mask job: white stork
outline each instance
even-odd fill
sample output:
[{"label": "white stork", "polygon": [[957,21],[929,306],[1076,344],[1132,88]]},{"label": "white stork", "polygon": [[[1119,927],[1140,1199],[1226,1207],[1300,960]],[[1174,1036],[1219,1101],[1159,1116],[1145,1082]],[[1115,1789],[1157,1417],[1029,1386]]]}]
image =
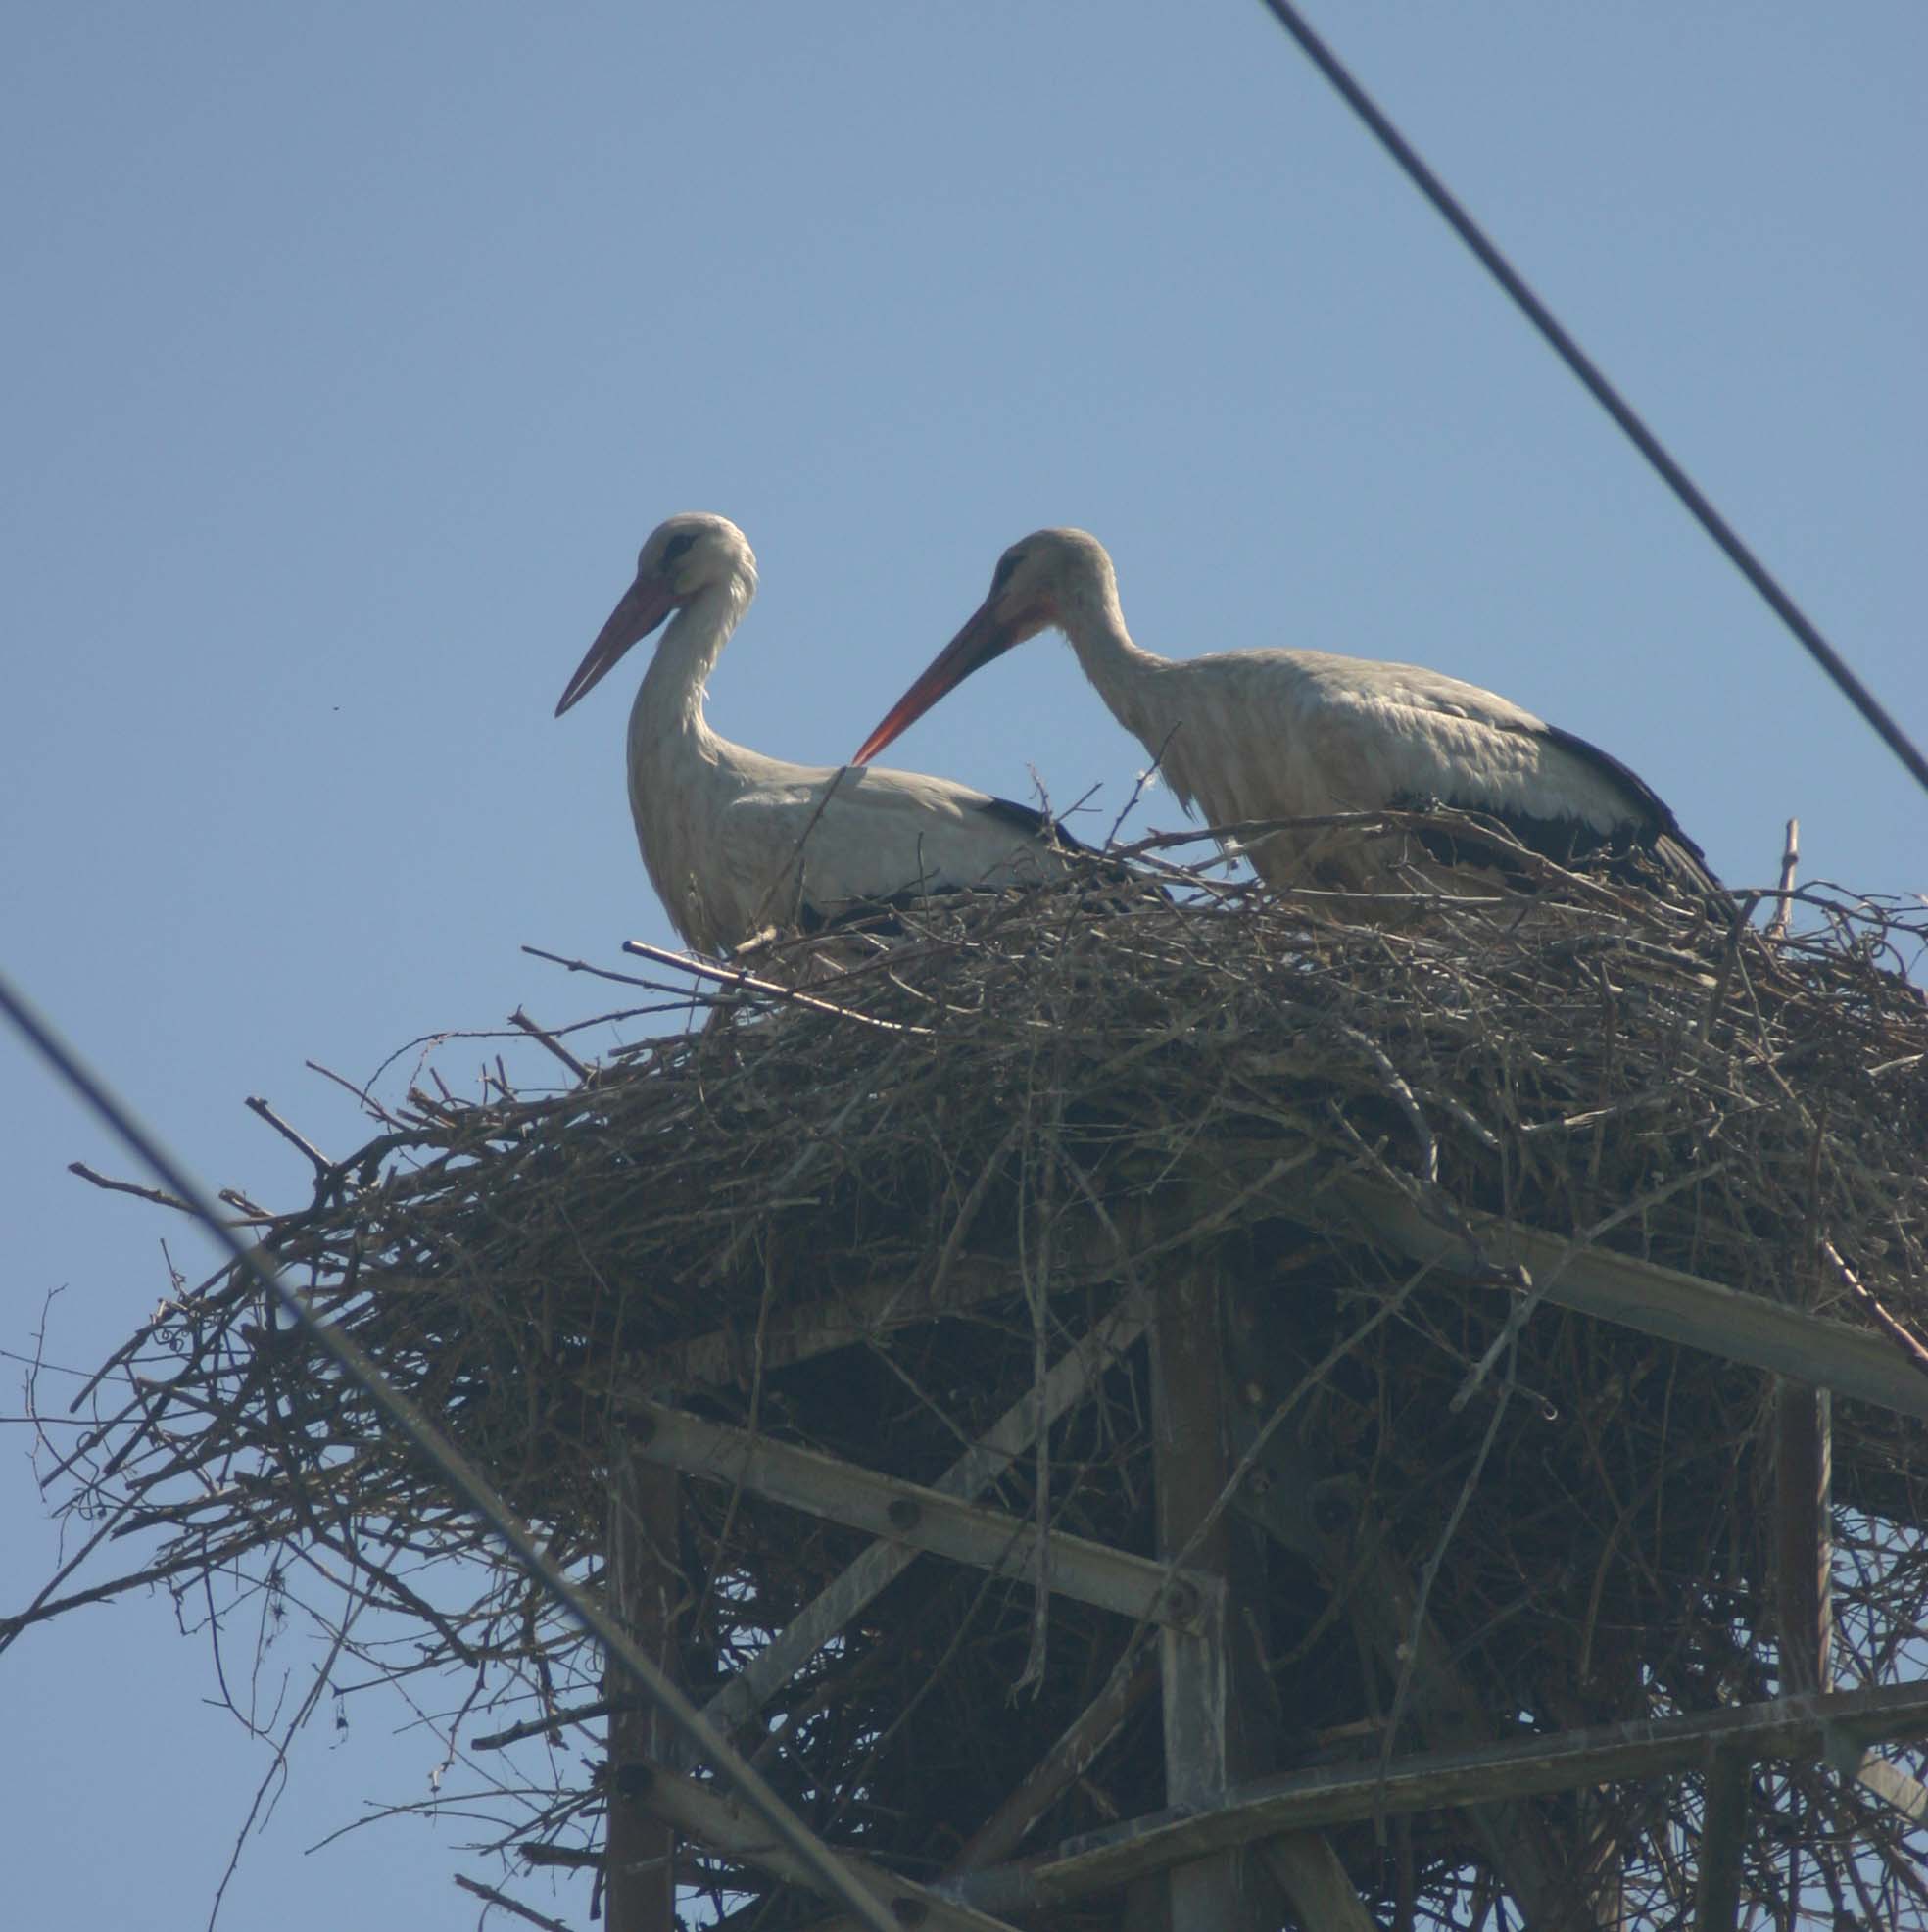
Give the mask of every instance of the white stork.
[{"label": "white stork", "polygon": [[[1112,714],[1146,747],[1182,803],[1213,824],[1447,804],[1501,821],[1524,845],[1561,862],[1649,854],[1697,894],[1719,891],[1699,847],[1682,833],[1671,811],[1638,776],[1612,756],[1487,691],[1428,669],[1302,650],[1250,650],[1174,661],[1136,648],[1125,627],[1111,558],[1096,538],[1073,529],[1046,529],[1004,552],[985,602],[866,740],[855,762],[872,757],[972,672],[1046,627],[1060,628]],[[1356,891],[1384,885],[1360,859],[1339,857],[1320,833],[1280,833],[1256,843],[1249,855],[1271,884],[1326,884]],[[1445,833],[1424,840],[1433,856],[1451,864],[1459,854]]]},{"label": "white stork", "polygon": [[940,779],[896,771],[805,766],[773,759],[731,743],[711,731],[702,712],[706,677],[756,592],[755,559],[743,532],[722,516],[690,512],[668,518],[643,544],[636,575],[564,690],[555,714],[568,710],[640,640],[670,618],[638,693],[628,722],[627,759],[630,801],[642,855],[653,886],[687,943],[715,954],[773,925],[826,921],[856,905],[924,892],[1000,886],[1058,875],[1067,868],[1060,847],[1075,845],[1039,811]]}]

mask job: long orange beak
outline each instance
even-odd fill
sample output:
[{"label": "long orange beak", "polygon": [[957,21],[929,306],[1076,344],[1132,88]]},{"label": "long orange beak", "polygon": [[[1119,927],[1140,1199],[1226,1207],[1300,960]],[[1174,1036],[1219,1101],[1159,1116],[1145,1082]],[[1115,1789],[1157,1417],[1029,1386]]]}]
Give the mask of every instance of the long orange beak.
[{"label": "long orange beak", "polygon": [[659,626],[676,606],[675,593],[660,576],[639,574],[616,605],[566,687],[554,713],[559,717],[591,690],[636,643]]},{"label": "long orange beak", "polygon": [[997,618],[992,611],[993,599],[987,599],[952,640],[916,680],[864,742],[851,762],[864,765],[971,674],[1015,645],[1025,633],[1018,621]]}]

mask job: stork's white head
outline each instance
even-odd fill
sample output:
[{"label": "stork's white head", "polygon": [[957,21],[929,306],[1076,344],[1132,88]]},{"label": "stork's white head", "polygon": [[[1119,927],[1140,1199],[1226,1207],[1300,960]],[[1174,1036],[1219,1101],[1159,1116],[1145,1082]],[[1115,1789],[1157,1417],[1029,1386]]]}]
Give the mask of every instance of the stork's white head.
[{"label": "stork's white head", "polygon": [[755,591],[755,558],[742,531],[724,516],[701,512],[687,512],[670,517],[651,532],[639,553],[636,577],[615,607],[565,689],[554,713],[559,717],[602,679],[634,644],[653,631],[673,612],[711,588],[732,586],[745,604]]},{"label": "stork's white head", "polygon": [[1117,612],[1116,578],[1110,557],[1098,540],[1080,529],[1054,528],[1037,531],[1008,548],[998,561],[987,599],[953,639],[894,705],[858,750],[853,762],[866,763],[974,671],[1046,628],[1063,627],[1084,612]]}]

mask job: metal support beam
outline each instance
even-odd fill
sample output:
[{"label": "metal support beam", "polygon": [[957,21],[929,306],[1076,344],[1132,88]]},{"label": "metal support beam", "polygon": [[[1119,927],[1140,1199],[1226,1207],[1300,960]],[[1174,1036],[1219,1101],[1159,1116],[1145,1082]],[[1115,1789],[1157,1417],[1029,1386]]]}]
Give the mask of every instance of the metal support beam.
[{"label": "metal support beam", "polygon": [[1928,1735],[1927,1680],[1732,1707],[1711,1713],[1587,1728],[1467,1751],[1421,1754],[1395,1760],[1382,1771],[1376,1763],[1319,1767],[1263,1780],[1229,1792],[1224,1803],[1200,1811],[1156,1813],[1070,1842],[1048,1860],[993,1868],[946,1881],[946,1892],[998,1911],[1033,1910],[1127,1885],[1142,1875],[1277,1833],[1591,1785],[1652,1778],[1700,1768],[1711,1750],[1728,1745],[1757,1760],[1810,1761],[1877,1743]]},{"label": "metal support beam", "polygon": [[1168,1579],[1165,1565],[1059,1531],[1041,1537],[1035,1523],[810,1451],[700,1420],[663,1404],[631,1401],[624,1407],[637,1457],[704,1479],[743,1487],[782,1504],[862,1530],[871,1535],[1017,1578],[1036,1576],[1038,1553],[1048,1541],[1050,1589],[1124,1616],[1195,1630],[1214,1613],[1222,1591],[1212,1577],[1184,1570]]},{"label": "metal support beam", "polygon": [[1477,1215],[1466,1217],[1483,1250],[1483,1264],[1460,1235],[1437,1225],[1403,1196],[1387,1186],[1348,1179],[1333,1188],[1373,1242],[1489,1286],[1488,1267],[1524,1265],[1547,1300],[1637,1330],[1927,1421],[1928,1378],[1896,1345],[1833,1321],[1668,1268]]},{"label": "metal support beam", "polygon": [[[933,1487],[945,1495],[968,1501],[997,1479],[1035,1441],[1040,1426],[1048,1430],[1143,1335],[1151,1304],[1148,1292],[1129,1291],[1048,1373],[1040,1389],[1027,1391],[985,1436],[938,1478]],[[918,1557],[919,1551],[900,1542],[878,1542],[846,1568],[711,1699],[703,1715],[722,1728],[746,1722],[800,1668]]]}]

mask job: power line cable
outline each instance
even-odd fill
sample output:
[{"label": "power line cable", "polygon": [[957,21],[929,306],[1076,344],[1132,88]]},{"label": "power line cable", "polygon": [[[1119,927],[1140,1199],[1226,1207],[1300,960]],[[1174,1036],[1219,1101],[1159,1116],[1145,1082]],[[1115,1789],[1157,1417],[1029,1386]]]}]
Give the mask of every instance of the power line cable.
[{"label": "power line cable", "polygon": [[258,1247],[244,1245],[221,1220],[210,1196],[0,972],[0,1009],[63,1080],[165,1186],[200,1220],[236,1264],[291,1314],[309,1340],[329,1356],[420,1454],[446,1485],[479,1516],[564,1612],[632,1676],[645,1695],[800,1861],[873,1932],[900,1932],[901,1920],[841,1861],[835,1853],[793,1813],[754,1768],[738,1754],[603,1608],[574,1586],[494,1487],[387,1377],[344,1330],[322,1320],[262,1258]]},{"label": "power line cable", "polygon": [[1261,1],[1518,306],[1572,372],[1615,421],[1698,521],[1920,784],[1928,791],[1928,759],[1689,477],[1624,399],[1288,0]]}]

